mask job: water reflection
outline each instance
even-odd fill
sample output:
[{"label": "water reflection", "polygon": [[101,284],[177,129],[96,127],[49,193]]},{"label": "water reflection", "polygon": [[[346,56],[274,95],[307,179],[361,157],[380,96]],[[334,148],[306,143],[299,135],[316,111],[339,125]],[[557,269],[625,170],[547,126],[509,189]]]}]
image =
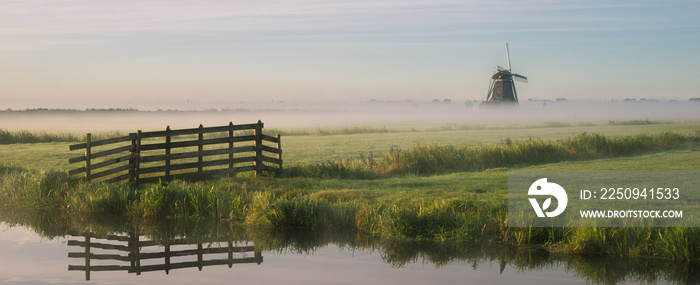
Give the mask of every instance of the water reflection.
[{"label": "water reflection", "polygon": [[[97,271],[125,271],[139,275],[143,272],[165,271],[168,275],[171,269],[197,268],[201,271],[204,266],[227,265],[230,269],[234,264],[249,263],[261,264],[263,260],[260,250],[256,250],[253,245],[238,246],[231,240],[208,244],[206,249],[202,242],[193,244],[184,239],[167,240],[163,244],[152,241],[132,231],[125,235],[108,235],[102,238],[96,236],[92,233],[77,234],[72,232],[66,245],[82,249],[81,252],[68,252],[68,258],[83,258],[83,265],[69,265],[68,271],[85,271],[85,280],[90,280],[90,273]],[[141,263],[159,259],[163,263],[149,264]],[[96,265],[92,262],[96,260],[109,263]],[[176,260],[185,260],[189,258],[197,260],[193,261],[173,261]],[[222,254],[226,254],[226,258],[221,258]],[[95,249],[101,253],[94,253]]]},{"label": "water reflection", "polygon": [[[415,264],[436,268],[465,267],[477,271],[491,268],[495,263],[502,276],[514,270],[523,278],[548,272],[564,272],[587,283],[601,284],[634,283],[651,283],[700,284],[700,264],[693,262],[641,259],[634,259],[618,256],[574,256],[555,254],[541,248],[510,248],[491,245],[469,246],[454,244],[434,244],[422,242],[402,242],[365,237],[352,232],[332,231],[281,231],[255,230],[212,222],[137,222],[115,217],[96,220],[86,220],[76,216],[44,215],[32,215],[0,212],[0,221],[10,225],[28,226],[44,238],[67,237],[69,272],[85,272],[85,279],[91,280],[91,273],[103,270],[119,270],[136,275],[145,272],[158,271],[167,273],[180,268],[198,268],[240,264],[259,264],[260,271],[271,267],[286,255],[311,255],[323,252],[326,247],[337,247],[344,252],[378,254],[383,262],[395,268],[411,267]],[[264,254],[267,262],[262,263]],[[493,280],[498,283],[504,280]]]}]

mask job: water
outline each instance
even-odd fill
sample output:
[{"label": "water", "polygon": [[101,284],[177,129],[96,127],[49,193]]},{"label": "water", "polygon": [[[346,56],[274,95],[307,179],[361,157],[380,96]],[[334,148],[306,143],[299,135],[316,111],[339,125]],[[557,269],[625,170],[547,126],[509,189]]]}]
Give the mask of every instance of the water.
[{"label": "water", "polygon": [[552,255],[543,250],[506,249],[490,246],[467,248],[460,246],[447,246],[401,243],[367,240],[350,233],[326,232],[284,232],[254,231],[231,227],[204,223],[184,224],[135,224],[111,221],[100,223],[69,222],[65,224],[65,216],[54,220],[43,217],[19,223],[16,216],[0,216],[0,248],[0,284],[83,284],[87,281],[94,284],[372,284],[524,284],[653,283],[696,284],[700,279],[700,273],[697,264],[617,258],[577,258]]},{"label": "water", "polygon": [[[523,271],[508,265],[501,271],[498,260],[476,262],[458,261],[439,266],[421,258],[396,266],[386,262],[381,252],[365,249],[355,249],[330,244],[311,251],[305,251],[290,247],[277,250],[266,250],[259,252],[259,265],[255,260],[255,253],[234,253],[233,260],[252,261],[233,264],[230,269],[227,264],[203,266],[201,272],[197,266],[187,268],[171,269],[167,275],[164,269],[137,274],[126,269],[115,271],[93,271],[89,273],[90,282],[97,284],[216,284],[228,282],[261,284],[461,284],[468,281],[485,284],[517,283],[522,284],[542,284],[548,282],[559,284],[580,284],[585,282],[566,272],[564,264],[557,264],[532,273]],[[33,231],[24,227],[10,227],[3,223],[0,243],[3,253],[0,257],[0,284],[70,284],[84,282],[89,276],[83,271],[74,268],[85,264],[85,258],[70,258],[69,253],[84,253],[84,247],[78,246],[77,242],[84,243],[86,237],[69,235],[51,239],[43,238]],[[171,264],[197,264],[197,254],[189,256],[171,257]],[[91,248],[91,253],[101,255],[115,255],[128,256],[128,252],[107,249]],[[129,262],[113,260],[90,260],[93,267],[118,264],[129,266]],[[197,252],[196,244],[171,246],[171,252]],[[157,252],[165,253],[165,246],[141,246],[141,255]],[[141,267],[145,270],[163,263],[163,258],[141,261]],[[220,254],[204,254],[203,261],[226,260],[228,253]],[[92,244],[126,245],[126,243],[104,239],[90,238]],[[203,243],[202,250],[222,247],[226,250],[227,242],[219,243]],[[148,240],[141,236],[142,242]]]}]

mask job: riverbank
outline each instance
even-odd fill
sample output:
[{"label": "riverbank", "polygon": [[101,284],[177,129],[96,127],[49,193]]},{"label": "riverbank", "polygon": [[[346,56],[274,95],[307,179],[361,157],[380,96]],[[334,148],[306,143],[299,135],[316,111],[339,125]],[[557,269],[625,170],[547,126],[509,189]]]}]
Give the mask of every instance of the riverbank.
[{"label": "riverbank", "polygon": [[285,178],[255,177],[220,178],[206,181],[175,181],[166,185],[158,184],[135,186],[124,184],[88,183],[69,184],[65,171],[36,171],[1,165],[0,205],[7,211],[57,212],[65,215],[130,217],[130,219],[215,221],[259,229],[299,230],[312,231],[337,230],[350,231],[365,237],[433,244],[460,244],[471,246],[487,243],[509,246],[536,246],[565,254],[606,255],[692,261],[700,259],[700,231],[692,228],[507,228],[507,170],[517,168],[568,169],[651,169],[698,169],[700,134],[663,133],[655,135],[641,135],[610,138],[600,135],[580,135],[554,141],[535,140],[466,147],[439,145],[418,146],[402,152],[391,151],[383,156],[353,160],[333,160],[322,163],[302,163],[288,167]]}]

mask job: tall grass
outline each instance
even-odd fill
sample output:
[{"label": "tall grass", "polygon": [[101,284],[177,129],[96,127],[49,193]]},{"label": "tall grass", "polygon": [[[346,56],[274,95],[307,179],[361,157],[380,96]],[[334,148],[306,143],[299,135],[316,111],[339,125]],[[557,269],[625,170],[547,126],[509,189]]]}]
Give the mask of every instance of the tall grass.
[{"label": "tall grass", "polygon": [[45,131],[39,132],[32,132],[23,130],[19,131],[9,131],[6,129],[0,129],[0,144],[28,143],[56,142],[74,142],[79,141],[79,138],[72,134],[68,133],[49,133]]},{"label": "tall grass", "polygon": [[225,178],[217,181],[195,182],[176,181],[167,185],[159,184],[136,186],[125,184],[87,183],[70,185],[66,173],[53,171],[38,173],[3,168],[0,186],[0,206],[5,210],[37,211],[65,216],[98,217],[105,216],[117,216],[143,220],[173,219],[191,221],[210,221],[229,222],[263,230],[347,231],[354,232],[359,237],[378,237],[383,239],[435,244],[461,244],[471,246],[489,242],[506,246],[543,245],[565,253],[589,255],[660,258],[672,260],[696,261],[700,259],[700,230],[692,228],[507,228],[507,206],[504,200],[479,200],[462,197],[450,198],[435,198],[417,202],[400,199],[385,200],[341,191],[334,196],[324,192],[276,191],[274,183],[252,177],[244,180]]},{"label": "tall grass", "polygon": [[[36,132],[23,130],[17,131],[9,131],[6,129],[0,129],[0,144],[40,143],[55,142],[78,142],[86,140],[84,135],[77,135],[70,133],[52,133],[44,131]],[[118,137],[126,136],[125,132],[117,131],[112,131],[108,132],[92,133],[92,140],[94,141]]]},{"label": "tall grass", "polygon": [[500,144],[473,146],[433,145],[418,145],[409,150],[391,149],[389,153],[377,159],[372,155],[355,160],[339,159],[318,164],[287,167],[286,174],[290,176],[298,176],[332,178],[360,178],[364,179],[388,177],[399,175],[415,174],[419,175],[466,171],[476,171],[504,167],[517,167],[564,161],[615,157],[638,154],[643,152],[697,145],[700,144],[700,134],[686,135],[669,132],[655,135],[640,135],[608,138],[600,134],[581,134],[556,141],[547,141],[540,139],[532,139],[516,142],[506,139]]}]

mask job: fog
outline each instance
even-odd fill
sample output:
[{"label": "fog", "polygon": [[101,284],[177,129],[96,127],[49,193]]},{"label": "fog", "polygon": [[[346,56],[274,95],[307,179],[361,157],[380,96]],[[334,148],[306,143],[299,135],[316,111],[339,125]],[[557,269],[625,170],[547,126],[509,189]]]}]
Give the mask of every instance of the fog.
[{"label": "fog", "polygon": [[267,128],[294,130],[299,129],[336,128],[361,126],[374,127],[387,127],[399,129],[425,129],[447,126],[515,126],[543,124],[553,122],[572,124],[587,123],[602,124],[612,121],[642,120],[663,121],[700,121],[700,102],[670,101],[663,102],[649,101],[617,102],[573,101],[556,102],[552,101],[526,101],[515,107],[480,107],[478,102],[378,102],[325,102],[226,103],[222,102],[200,103],[153,103],[140,105],[139,111],[88,111],[82,110],[66,111],[46,110],[0,111],[0,129],[58,132],[98,132],[119,130],[127,132],[138,130],[160,130],[168,126],[175,128],[191,128],[199,125],[210,126],[224,125],[229,123],[252,123],[261,120]]}]

